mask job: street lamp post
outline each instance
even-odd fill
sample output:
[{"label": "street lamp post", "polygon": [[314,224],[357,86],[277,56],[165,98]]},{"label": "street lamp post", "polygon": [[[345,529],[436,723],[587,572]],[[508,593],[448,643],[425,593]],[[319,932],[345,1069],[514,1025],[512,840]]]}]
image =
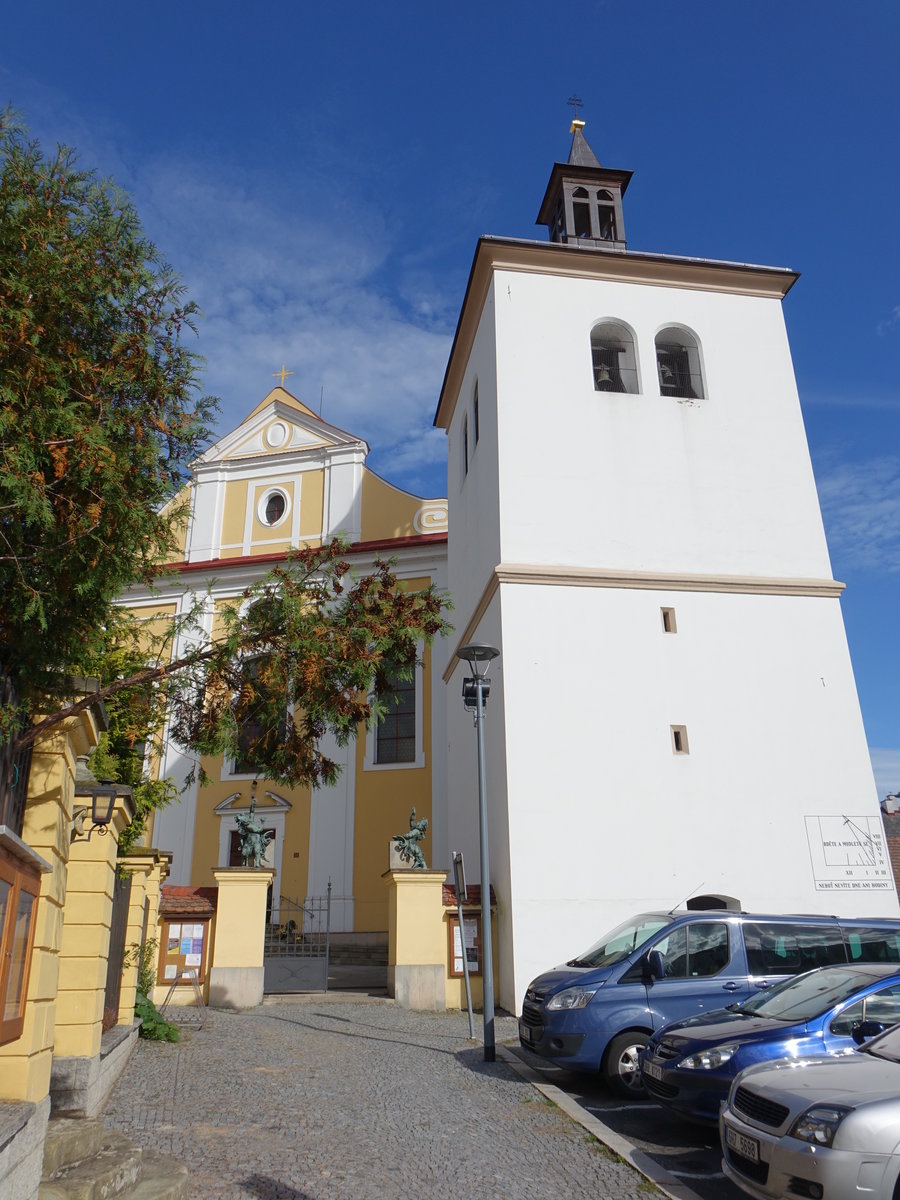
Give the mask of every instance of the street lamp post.
[{"label": "street lamp post", "polygon": [[[484,1061],[495,1062],[494,1007],[494,995],[488,831],[485,779],[484,722],[485,705],[490,691],[490,682],[486,675],[489,665],[499,654],[499,649],[482,643],[471,643],[457,650],[457,658],[468,663],[472,675],[463,681],[462,695],[466,708],[474,711],[474,722],[476,730],[481,877],[483,1009],[483,1031]],[[465,948],[463,935],[463,954]]]}]

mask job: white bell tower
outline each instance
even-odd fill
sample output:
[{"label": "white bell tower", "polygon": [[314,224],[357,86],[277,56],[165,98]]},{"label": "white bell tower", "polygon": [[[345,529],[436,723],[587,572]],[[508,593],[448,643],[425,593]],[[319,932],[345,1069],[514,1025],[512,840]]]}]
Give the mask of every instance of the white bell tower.
[{"label": "white bell tower", "polygon": [[[537,221],[550,229],[550,242],[484,237],[478,244],[436,415],[449,437],[449,583],[459,644],[477,639],[500,647],[485,724],[492,876],[499,906],[499,1003],[515,1011],[532,976],[578,953],[621,919],[647,909],[670,910],[698,892],[738,897],[746,911],[897,915],[897,905],[840,609],[841,584],[833,580],[786,335],[781,302],[798,277],[791,270],[636,251],[625,243],[622,202],[631,174],[601,166],[575,121],[569,162],[554,165]],[[462,702],[455,644],[446,647],[450,843],[465,850],[470,878],[478,879],[474,739]]]}]

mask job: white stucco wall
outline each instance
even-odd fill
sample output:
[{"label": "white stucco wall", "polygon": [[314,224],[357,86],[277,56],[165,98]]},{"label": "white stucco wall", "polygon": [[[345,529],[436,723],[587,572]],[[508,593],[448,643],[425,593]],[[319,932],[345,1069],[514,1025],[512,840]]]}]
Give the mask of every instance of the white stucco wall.
[{"label": "white stucco wall", "polygon": [[[487,704],[484,729],[487,803],[491,878],[497,900],[499,973],[495,986],[496,1002],[513,1012],[513,981],[515,976],[513,915],[509,901],[512,889],[510,851],[510,813],[507,792],[506,725],[503,669],[498,659],[490,668],[491,690]],[[462,679],[469,673],[467,664],[458,664],[445,689],[445,704],[447,739],[447,820],[450,851],[462,850],[464,857],[467,884],[481,883],[480,838],[477,781],[477,746],[473,715],[464,707],[461,695]],[[501,644],[500,596],[497,592],[486,611],[473,639],[497,646]]]},{"label": "white stucco wall", "polygon": [[[507,562],[571,563],[638,570],[829,577],[830,567],[779,300],[687,289],[499,271],[495,277],[497,335],[502,559]],[[589,336],[594,324],[605,319],[624,321],[635,330],[641,383],[638,395],[594,391]],[[693,404],[659,394],[654,335],[671,323],[688,327],[700,341],[706,397]]]},{"label": "white stucco wall", "polygon": [[[456,617],[453,622],[462,633],[499,557],[500,535],[500,512],[498,490],[497,376],[494,328],[494,294],[491,288],[485,303],[480,324],[466,368],[448,438],[448,504],[451,515],[448,545],[448,559]],[[474,444],[473,395],[476,379],[479,387],[479,442]],[[463,471],[462,432],[466,417],[468,421],[469,451],[469,470]],[[452,654],[452,648],[448,646],[445,653]]]},{"label": "white stucco wall", "polygon": [[[880,817],[837,599],[520,586],[502,587],[504,711],[508,778],[510,885],[517,1004],[532,975],[579,952],[621,919],[640,910],[673,908],[695,893],[723,893],[738,897],[746,910],[897,916],[897,899],[889,869],[872,884],[820,890],[816,885],[805,818],[814,814]],[[674,755],[669,727],[686,725],[690,754]],[[675,608],[678,633],[664,634],[659,612],[662,605]],[[503,1005],[515,1003],[504,989]]]}]

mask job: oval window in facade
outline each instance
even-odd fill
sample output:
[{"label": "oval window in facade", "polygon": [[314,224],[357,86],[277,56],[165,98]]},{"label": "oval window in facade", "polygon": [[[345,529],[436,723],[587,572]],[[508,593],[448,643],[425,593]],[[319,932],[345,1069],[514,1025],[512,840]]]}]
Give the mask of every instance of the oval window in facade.
[{"label": "oval window in facade", "polygon": [[280,489],[271,489],[264,494],[259,503],[257,512],[260,523],[272,528],[278,526],[286,517],[289,507],[289,500],[287,494]]}]

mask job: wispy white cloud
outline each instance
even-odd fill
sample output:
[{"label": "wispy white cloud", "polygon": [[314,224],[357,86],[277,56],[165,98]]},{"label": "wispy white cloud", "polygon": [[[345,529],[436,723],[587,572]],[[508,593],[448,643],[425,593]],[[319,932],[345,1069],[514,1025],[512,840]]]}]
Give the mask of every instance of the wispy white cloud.
[{"label": "wispy white cloud", "polygon": [[900,306],[895,306],[892,311],[889,317],[878,322],[876,326],[876,330],[878,334],[882,335],[893,329],[900,327]]},{"label": "wispy white cloud", "polygon": [[819,392],[805,392],[802,397],[802,404],[804,408],[809,406],[827,408],[837,408],[858,410],[868,410],[900,412],[900,392],[886,395],[869,390],[863,393],[851,391],[829,393]]},{"label": "wispy white cloud", "polygon": [[272,373],[284,362],[294,373],[287,386],[328,420],[367,439],[373,450],[372,465],[401,486],[440,495],[444,488],[445,440],[430,427],[450,344],[452,303],[426,264],[410,264],[401,287],[393,286],[391,257],[397,249],[379,211],[330,194],[328,213],[322,213],[321,198],[294,192],[287,203],[241,181],[185,169],[182,163],[157,164],[137,177],[133,188],[146,226],[178,268],[204,312],[198,347],[207,360],[205,387],[222,397],[221,433],[234,426],[273,385]]},{"label": "wispy white cloud", "polygon": [[834,557],[839,559],[844,569],[849,567],[894,572],[900,571],[900,458],[892,455],[855,462],[832,462],[820,465],[817,474],[818,489],[829,546]]},{"label": "wispy white cloud", "polygon": [[876,783],[879,799],[883,799],[886,795],[900,792],[900,749],[870,747],[869,751]]},{"label": "wispy white cloud", "polygon": [[203,389],[222,398],[217,434],[231,430],[274,385],[273,375],[284,362],[293,373],[286,385],[317,412],[323,399],[323,417],[368,441],[372,467],[401,487],[432,497],[446,490],[445,439],[432,422],[464,284],[465,255],[451,282],[439,261],[444,250],[439,241],[413,250],[402,239],[402,221],[392,225],[375,189],[364,186],[358,169],[328,161],[329,145],[303,136],[304,164],[282,173],[247,172],[211,157],[152,156],[134,151],[112,115],[89,125],[53,87],[35,84],[23,102],[32,130],[48,153],[57,139],[77,146],[81,164],[113,178],[132,195],[147,233],[183,279],[203,314],[194,348],[206,359]]}]

